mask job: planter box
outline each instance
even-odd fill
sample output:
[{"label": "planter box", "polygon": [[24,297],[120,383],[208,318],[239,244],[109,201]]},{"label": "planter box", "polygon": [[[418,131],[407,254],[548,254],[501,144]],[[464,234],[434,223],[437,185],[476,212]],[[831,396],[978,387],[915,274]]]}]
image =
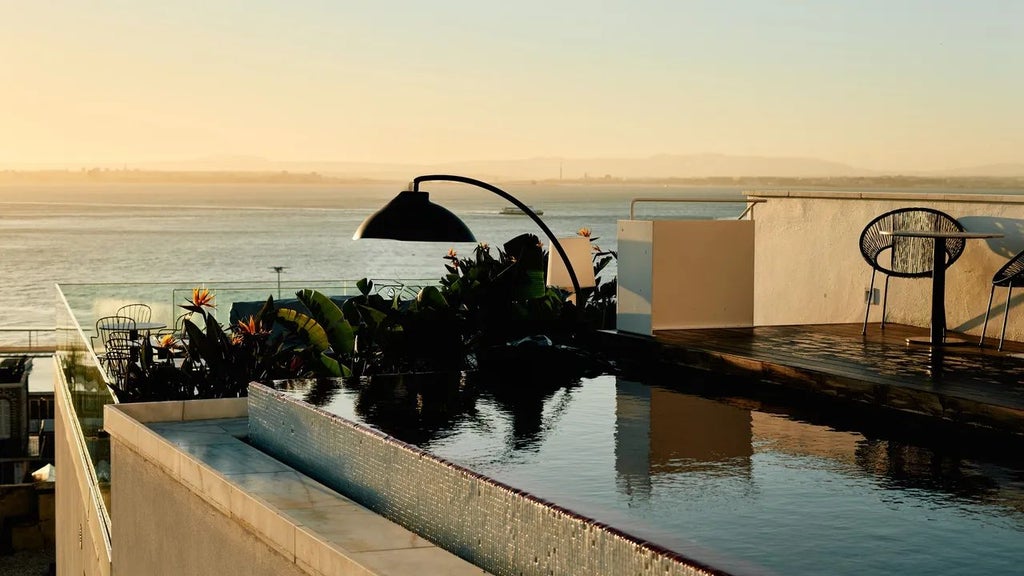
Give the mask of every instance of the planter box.
[{"label": "planter box", "polygon": [[618,228],[617,329],[647,335],[657,330],[669,329],[752,326],[754,293],[754,220],[619,220]]}]

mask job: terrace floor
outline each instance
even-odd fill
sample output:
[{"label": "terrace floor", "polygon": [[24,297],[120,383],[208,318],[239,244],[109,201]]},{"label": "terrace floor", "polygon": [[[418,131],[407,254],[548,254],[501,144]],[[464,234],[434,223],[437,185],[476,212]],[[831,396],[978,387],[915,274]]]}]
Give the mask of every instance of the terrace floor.
[{"label": "terrace floor", "polygon": [[761,385],[805,395],[845,400],[893,412],[986,431],[1007,432],[1024,437],[1024,343],[1007,342],[1002,352],[996,351],[997,340],[987,340],[984,348],[977,347],[977,338],[954,334],[968,340],[965,344],[945,347],[934,352],[927,346],[907,344],[906,338],[926,336],[927,329],[888,323],[883,331],[877,323],[869,325],[867,335],[862,335],[862,324],[844,324],[777,326],[742,328],[662,330],[649,337],[614,332],[604,333],[605,344],[618,348],[629,347],[661,366],[678,366],[716,374],[742,377]]}]

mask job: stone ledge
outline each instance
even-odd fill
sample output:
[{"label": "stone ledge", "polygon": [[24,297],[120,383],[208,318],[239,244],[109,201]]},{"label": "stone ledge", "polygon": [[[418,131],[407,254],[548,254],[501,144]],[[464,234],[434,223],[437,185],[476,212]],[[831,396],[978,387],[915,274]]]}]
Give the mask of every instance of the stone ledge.
[{"label": "stone ledge", "polygon": [[159,466],[161,470],[228,517],[232,518],[305,572],[319,576],[350,574],[390,576],[406,574],[412,565],[418,574],[486,574],[483,570],[369,510],[261,452],[241,439],[248,418],[242,413],[247,399],[111,405],[105,407],[106,429],[111,438]]}]

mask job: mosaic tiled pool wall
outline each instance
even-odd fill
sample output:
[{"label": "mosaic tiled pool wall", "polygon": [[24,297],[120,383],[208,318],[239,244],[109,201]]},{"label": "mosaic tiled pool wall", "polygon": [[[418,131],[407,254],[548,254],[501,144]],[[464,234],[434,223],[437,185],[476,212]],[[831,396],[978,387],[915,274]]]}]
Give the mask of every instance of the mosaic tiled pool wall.
[{"label": "mosaic tiled pool wall", "polygon": [[434,456],[377,431],[349,421],[255,383],[249,387],[249,424],[251,441],[257,447],[363,505],[495,575],[546,575],[583,576],[603,575],[660,576],[723,574],[715,570],[576,514]]}]

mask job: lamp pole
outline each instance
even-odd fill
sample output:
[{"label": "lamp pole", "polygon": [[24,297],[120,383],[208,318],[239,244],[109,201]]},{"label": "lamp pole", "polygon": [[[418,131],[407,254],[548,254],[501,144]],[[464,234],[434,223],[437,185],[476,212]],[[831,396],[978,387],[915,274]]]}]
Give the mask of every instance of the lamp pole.
[{"label": "lamp pole", "polygon": [[546,235],[562,260],[568,273],[573,286],[574,293],[578,299],[581,289],[578,279],[568,255],[561,244],[549,228],[532,209],[509,193],[497,187],[477,179],[455,175],[436,174],[419,176],[414,179],[411,184],[412,192],[420,192],[419,188],[420,182],[439,181],[447,181],[468,184],[487,190],[507,200],[520,209],[537,224]]},{"label": "lamp pole", "polygon": [[281,266],[273,266],[269,268],[275,272],[276,272],[277,276],[277,296],[280,301],[281,295],[281,273],[287,267]]}]

